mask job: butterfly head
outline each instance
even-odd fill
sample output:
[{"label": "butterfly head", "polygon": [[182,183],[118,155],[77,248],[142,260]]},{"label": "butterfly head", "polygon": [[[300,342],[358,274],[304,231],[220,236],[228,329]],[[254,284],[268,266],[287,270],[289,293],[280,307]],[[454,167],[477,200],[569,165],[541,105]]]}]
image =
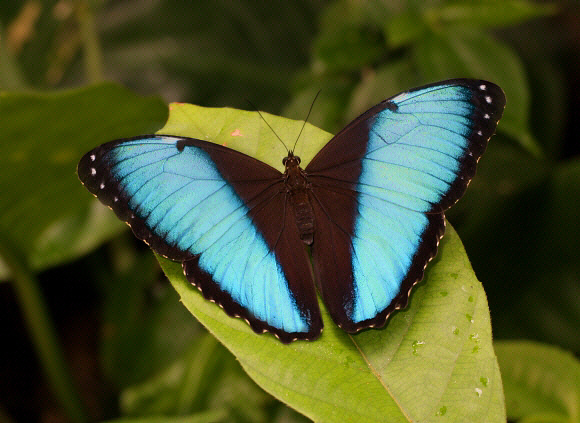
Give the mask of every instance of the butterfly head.
[{"label": "butterfly head", "polygon": [[288,156],[283,159],[282,162],[283,164],[287,169],[293,167],[297,167],[299,166],[301,161],[300,157],[294,155],[292,151],[289,151]]}]

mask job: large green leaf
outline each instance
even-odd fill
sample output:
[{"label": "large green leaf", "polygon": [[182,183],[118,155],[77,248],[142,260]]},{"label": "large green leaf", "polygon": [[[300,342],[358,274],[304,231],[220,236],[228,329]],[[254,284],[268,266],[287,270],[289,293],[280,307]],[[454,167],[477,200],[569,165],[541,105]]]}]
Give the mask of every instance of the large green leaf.
[{"label": "large green leaf", "polygon": [[162,125],[167,115],[167,108],[160,99],[140,97],[124,88],[109,83],[85,88],[50,94],[5,92],[0,93],[0,112],[2,129],[0,133],[0,184],[3,188],[0,198],[0,224],[27,256],[33,268],[40,269],[80,256],[125,228],[106,208],[100,206],[83,188],[76,175],[76,166],[82,154],[101,143],[117,138],[154,131]]},{"label": "large green leaf", "polygon": [[[285,346],[272,336],[255,334],[244,321],[228,317],[218,306],[205,300],[184,278],[180,264],[159,258],[162,267],[181,297],[183,303],[236,357],[250,376],[269,393],[316,421],[398,422],[421,421],[505,421],[505,416],[501,380],[491,342],[491,330],[486,298],[481,284],[474,275],[459,239],[451,227],[441,244],[439,257],[428,268],[425,282],[415,289],[408,309],[394,315],[385,329],[366,331],[357,335],[350,335],[337,328],[322,307],[325,329],[321,338],[313,342],[297,342]],[[170,120],[160,133],[191,136],[208,139],[244,151],[280,169],[285,149],[257,114],[229,109],[206,109],[189,105],[172,105]],[[295,150],[305,165],[329,138],[329,134],[308,125]],[[265,115],[267,121],[288,145],[296,138],[303,123]]]},{"label": "large green leaf", "polygon": [[494,343],[502,374],[506,397],[507,414],[510,419],[522,422],[568,422],[580,422],[580,361],[571,353],[560,348],[534,342],[524,341],[503,341]]}]

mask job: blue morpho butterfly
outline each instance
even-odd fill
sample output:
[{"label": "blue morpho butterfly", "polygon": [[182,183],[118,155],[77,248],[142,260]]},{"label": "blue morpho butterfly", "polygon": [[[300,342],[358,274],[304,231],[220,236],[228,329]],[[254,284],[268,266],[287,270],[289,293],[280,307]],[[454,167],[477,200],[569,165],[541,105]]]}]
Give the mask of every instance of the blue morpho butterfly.
[{"label": "blue morpho butterfly", "polygon": [[[317,289],[335,323],[351,334],[366,328],[383,326],[392,311],[406,307],[412,286],[422,279],[425,267],[435,255],[445,228],[444,212],[462,196],[475,172],[476,165],[497,125],[505,105],[505,96],[497,85],[482,80],[454,79],[420,87],[383,101],[362,114],[331,139],[304,169],[299,168],[300,160],[291,150],[283,160],[284,173],[247,155],[207,141],[168,135],[148,135],[108,142],[87,153],[78,164],[78,175],[83,184],[132,228],[133,232],[157,253],[182,263],[186,278],[201,290],[205,297],[219,304],[230,315],[244,318],[258,334],[268,330],[285,343],[298,339],[313,340],[320,335],[323,325],[317,299]],[[304,244],[311,246],[312,264]]]}]

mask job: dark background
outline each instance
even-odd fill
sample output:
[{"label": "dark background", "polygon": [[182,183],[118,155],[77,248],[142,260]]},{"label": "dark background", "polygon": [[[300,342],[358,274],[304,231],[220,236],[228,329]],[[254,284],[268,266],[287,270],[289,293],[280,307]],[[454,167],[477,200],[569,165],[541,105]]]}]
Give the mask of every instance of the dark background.
[{"label": "dark background", "polygon": [[[487,291],[495,339],[533,339],[579,352],[580,290],[579,218],[580,192],[580,8],[577,2],[524,2],[518,13],[476,8],[486,2],[470,2],[475,9],[456,15],[447,13],[454,3],[442,1],[419,2],[235,1],[196,2],[177,0],[88,1],[4,1],[0,10],[0,88],[6,92],[50,92],[113,80],[142,95],[159,95],[163,101],[248,109],[249,99],[261,110],[303,120],[318,89],[323,89],[309,121],[333,133],[369,106],[400,91],[440,79],[470,76],[492,80],[504,88],[508,99],[506,113],[466,195],[446,216],[460,234],[476,273]],[[125,231],[85,254],[33,269],[79,392],[93,421],[132,414],[130,387],[147,380],[187,352],[190,341],[203,332],[183,308],[176,307],[178,300],[147,248]],[[3,340],[0,355],[0,421],[68,421],[46,382],[21,312],[20,299],[5,270],[0,289],[0,333]],[[260,407],[259,415],[247,415],[243,403],[231,405],[233,421],[303,421],[300,417],[248,382],[255,395],[249,407]],[[209,381],[219,379],[224,367],[237,365],[224,349],[216,345],[212,360],[206,363]],[[211,409],[212,386],[197,401],[198,410]],[[22,219],[34,219],[39,209],[22,212]]]}]

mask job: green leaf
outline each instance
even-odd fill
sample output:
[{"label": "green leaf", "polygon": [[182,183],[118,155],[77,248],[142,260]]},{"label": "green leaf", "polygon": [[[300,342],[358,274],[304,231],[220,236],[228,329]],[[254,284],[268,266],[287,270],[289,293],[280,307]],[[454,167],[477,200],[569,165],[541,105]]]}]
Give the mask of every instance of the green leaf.
[{"label": "green leaf", "polygon": [[121,395],[121,409],[123,414],[131,416],[172,415],[188,415],[206,410],[223,410],[230,418],[226,421],[254,422],[258,423],[269,421],[266,411],[267,407],[278,403],[271,397],[265,393],[245,374],[236,360],[214,337],[206,333],[195,340],[187,352],[165,369],[147,380],[124,390]]},{"label": "green leaf", "polygon": [[415,58],[421,73],[427,80],[438,80],[459,77],[472,77],[486,79],[498,84],[506,92],[507,104],[498,130],[508,134],[519,142],[521,146],[533,155],[541,156],[541,149],[531,133],[529,128],[530,94],[523,65],[518,57],[508,46],[477,30],[458,27],[435,33],[430,33],[415,44]]},{"label": "green leaf", "polygon": [[[453,223],[460,234],[472,261],[479,256],[491,257],[495,254],[504,255],[505,265],[513,264],[519,258],[505,255],[501,248],[489,249],[491,245],[500,243],[504,249],[507,242],[513,242],[515,247],[522,244],[523,234],[513,235],[518,232],[513,225],[520,221],[522,225],[519,229],[523,231],[530,222],[522,218],[522,196],[542,183],[548,178],[549,170],[547,163],[526,154],[516,145],[509,143],[505,136],[499,134],[492,137],[486,150],[477,167],[477,174],[470,183],[469,188],[459,202],[446,213],[446,217]],[[508,210],[514,213],[513,219],[506,223]],[[529,267],[529,257],[521,257],[528,267]],[[488,237],[494,239],[487,244],[481,241]],[[498,235],[509,238],[501,242],[497,239]],[[494,231],[489,231],[490,224],[494,226]],[[486,285],[488,296],[493,296]],[[509,232],[510,227],[513,232]]]},{"label": "green leaf", "polygon": [[[491,330],[485,294],[481,285],[474,275],[459,239],[450,227],[441,244],[439,257],[428,268],[425,282],[414,290],[409,308],[393,316],[385,329],[366,331],[357,335],[350,335],[337,328],[322,306],[325,329],[320,340],[283,345],[270,334],[256,335],[244,321],[227,316],[220,307],[206,300],[184,277],[180,264],[158,257],[164,271],[180,295],[183,303],[236,357],[250,376],[265,390],[315,421],[399,422],[418,421],[505,421],[501,380],[491,342]],[[229,109],[206,109],[189,105],[173,105],[169,123],[160,133],[201,137],[238,149],[281,169],[281,158],[286,152],[257,114]],[[308,125],[296,148],[305,165],[329,138],[329,134]],[[295,139],[303,123],[268,115],[263,115],[282,139]]]},{"label": "green leaf", "polygon": [[346,123],[341,121],[344,119],[345,111],[352,93],[354,83],[346,78],[340,77],[314,77],[307,81],[294,96],[292,100],[283,110],[283,115],[290,118],[299,119],[304,119],[306,111],[308,111],[316,97],[316,101],[308,120],[309,122],[318,127],[328,131],[338,131]]},{"label": "green leaf", "polygon": [[347,121],[353,120],[368,109],[389,97],[397,93],[408,89],[416,84],[414,78],[412,65],[410,60],[406,59],[397,61],[393,61],[371,72],[367,72],[363,74],[363,78],[353,91],[351,100],[348,108],[345,113]]},{"label": "green leaf", "polygon": [[122,263],[122,268],[115,272],[89,269],[98,274],[102,289],[102,321],[104,329],[101,339],[100,355],[103,373],[119,389],[142,381],[165,368],[190,347],[192,340],[204,332],[185,308],[177,305],[179,298],[171,286],[160,282],[162,275],[155,258],[147,251],[134,252],[134,243],[121,244],[126,240],[134,241],[128,235],[111,243],[110,254],[113,259]]},{"label": "green leaf", "polygon": [[403,13],[393,14],[386,22],[384,30],[389,46],[394,49],[415,41],[421,37],[428,28],[422,15],[415,11],[408,11]]},{"label": "green leaf", "polygon": [[[123,83],[140,93],[164,93],[167,98],[177,99],[192,98],[199,104],[247,107],[247,97],[267,110],[278,110],[290,97],[290,78],[307,63],[312,40],[318,28],[318,14],[324,3],[301,0],[299,5],[283,0],[273,0],[265,2],[197,2],[194,7],[179,1],[164,1],[132,7],[121,13],[114,2],[93,0],[73,3],[65,12],[54,5],[63,5],[54,0],[46,2],[13,0],[1,1],[0,21],[18,30],[13,32],[23,45],[18,52],[18,64],[24,79],[36,87],[77,84],[86,80],[86,68],[79,63],[85,57],[85,48],[75,12],[86,3],[94,10],[107,76]],[[39,15],[28,18],[24,25],[13,25],[22,11],[30,8],[40,10]],[[0,67],[6,64],[3,55]]]},{"label": "green leaf", "polygon": [[571,353],[560,348],[538,343],[526,341],[501,341],[494,344],[501,370],[505,393],[508,418],[522,422],[580,422],[580,361]]},{"label": "green leaf", "polygon": [[577,335],[580,316],[580,303],[572,293],[577,292],[580,264],[578,260],[578,239],[580,232],[580,221],[577,217],[578,203],[580,196],[580,160],[570,160],[556,165],[535,159],[516,146],[506,143],[499,135],[492,139],[478,166],[477,173],[465,195],[447,214],[448,219],[457,227],[479,278],[484,281],[490,304],[496,338],[528,338],[556,344],[575,351],[580,350],[580,339]]},{"label": "green leaf", "polygon": [[[571,271],[578,269],[579,264],[577,258],[578,234],[580,234],[580,221],[577,217],[578,205],[578,199],[580,199],[580,158],[577,158],[558,164],[554,170],[550,183],[551,191],[551,200],[548,205],[548,213],[546,221],[547,227],[546,231],[550,237],[551,251],[556,254],[557,258],[556,266]],[[551,269],[551,274],[557,269]],[[557,252],[552,249],[557,247]],[[577,306],[580,306],[576,301]]]},{"label": "green leaf", "polygon": [[[189,104],[172,103],[170,107],[170,114],[167,124],[157,133],[191,137],[211,141],[242,152],[258,159],[283,172],[284,168],[282,160],[287,154],[287,149],[292,148],[301,131],[303,122],[294,121],[262,112],[263,119],[258,113],[228,108],[206,108]],[[326,142],[330,141],[331,135],[307,123],[296,146],[295,152],[302,160],[304,166],[308,163]]]},{"label": "green leaf", "polygon": [[[540,143],[547,159],[555,161],[565,154],[564,145],[566,139],[563,135],[569,112],[568,113],[567,93],[569,88],[564,78],[564,70],[556,65],[549,56],[536,54],[540,48],[537,43],[531,43],[528,47],[531,51],[525,58],[527,74],[533,91],[531,106],[531,130],[535,137]],[[546,32],[538,32],[537,37],[543,40]],[[530,32],[536,31],[537,27],[529,27]]]},{"label": "green leaf", "polygon": [[524,0],[491,0],[475,2],[471,0],[446,1],[434,7],[420,8],[414,8],[398,13],[390,15],[385,26],[385,33],[391,47],[396,48],[418,40],[430,28],[434,30],[451,26],[464,25],[471,29],[476,28],[497,27],[515,25],[535,18],[554,14],[557,10],[556,6],[551,4],[540,4]]},{"label": "green leaf", "polygon": [[368,331],[354,336],[346,334],[334,325],[323,307],[324,332],[320,340],[283,345],[270,335],[256,335],[245,322],[229,317],[217,306],[205,300],[184,278],[179,264],[160,259],[162,267],[180,294],[184,304],[237,358],[248,373],[261,387],[279,399],[316,421],[336,421],[343,419],[364,422],[386,421],[390,422],[427,421],[505,421],[501,382],[494,354],[491,347],[491,331],[485,296],[481,285],[473,275],[460,242],[453,230],[449,230],[441,246],[441,259],[431,265],[425,282],[414,291],[410,308],[393,316],[386,329],[379,331]]},{"label": "green leaf", "polygon": [[321,29],[314,43],[314,56],[328,69],[333,71],[358,70],[363,66],[371,64],[378,59],[386,50],[382,32],[370,22],[365,9],[356,3],[348,2],[338,2],[326,10],[322,20]]},{"label": "green leaf", "polygon": [[81,156],[90,149],[108,140],[154,131],[161,126],[167,115],[167,109],[160,99],[139,97],[126,89],[109,83],[86,88],[50,94],[0,92],[0,113],[2,124],[0,135],[0,185],[5,187],[0,198],[0,224],[11,236],[26,255],[33,268],[42,269],[80,256],[126,228],[112,214],[102,207],[84,190],[76,175],[76,166]]},{"label": "green leaf", "polygon": [[[513,314],[511,321],[520,328],[525,328],[527,337],[546,341],[577,351],[580,347],[580,339],[577,335],[580,318],[580,304],[578,300],[578,276],[580,272],[580,264],[578,258],[578,238],[580,234],[580,221],[577,216],[580,194],[580,158],[559,163],[553,170],[547,183],[536,192],[534,201],[529,203],[538,211],[530,213],[530,223],[541,229],[527,239],[542,240],[526,257],[514,260],[520,271],[518,276],[523,278],[522,286],[526,288],[510,309]],[[511,226],[515,233],[530,227],[522,217],[522,208],[519,211],[521,227]],[[522,271],[526,264],[528,270]]]},{"label": "green leaf", "polygon": [[538,17],[547,16],[556,13],[557,9],[556,4],[542,4],[525,0],[490,0],[473,2],[473,0],[461,0],[449,2],[430,9],[425,12],[426,17],[429,21],[441,24],[465,24],[471,27],[494,27],[515,25]]}]

